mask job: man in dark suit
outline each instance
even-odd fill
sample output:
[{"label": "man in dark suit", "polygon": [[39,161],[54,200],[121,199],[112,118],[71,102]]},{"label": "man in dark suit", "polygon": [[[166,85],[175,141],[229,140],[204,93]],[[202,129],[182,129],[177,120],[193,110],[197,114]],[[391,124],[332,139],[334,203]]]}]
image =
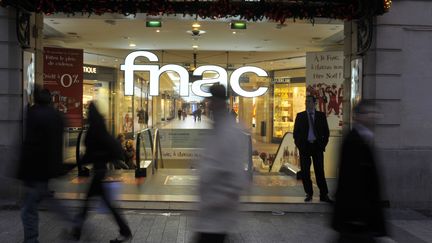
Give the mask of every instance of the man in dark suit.
[{"label": "man in dark suit", "polygon": [[324,172],[324,151],[329,139],[329,129],[325,113],[315,110],[316,100],[314,96],[308,95],[306,98],[306,111],[298,113],[295,121],[293,134],[296,145],[300,153],[301,175],[304,189],[306,193],[305,203],[312,200],[313,193],[312,182],[310,176],[311,157],[312,159],[317,183],[320,190],[320,201],[332,203],[332,202],[328,196],[328,190]]}]

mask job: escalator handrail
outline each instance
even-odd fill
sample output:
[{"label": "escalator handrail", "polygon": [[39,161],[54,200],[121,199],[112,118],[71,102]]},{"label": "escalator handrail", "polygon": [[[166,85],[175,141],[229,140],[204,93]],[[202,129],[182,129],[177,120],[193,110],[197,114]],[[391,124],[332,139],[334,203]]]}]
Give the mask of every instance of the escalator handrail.
[{"label": "escalator handrail", "polygon": [[159,167],[159,163],[158,151],[159,153],[161,164],[161,168],[164,168],[164,164],[162,156],[161,145],[159,131],[159,129],[155,129],[153,147],[153,159],[154,165],[152,169],[154,174],[154,169],[158,169]]},{"label": "escalator handrail", "polygon": [[[137,134],[136,147],[136,152],[135,150],[136,156],[135,155],[136,160],[135,160],[137,167],[137,169],[140,169],[141,159],[140,153],[141,147],[141,141],[146,141],[141,139],[142,138],[140,137],[145,135],[145,132],[149,137],[150,144],[150,148],[153,155],[153,142],[152,138],[151,131],[149,128],[145,128],[147,129],[144,129]],[[144,159],[147,159],[147,154],[145,150],[145,157]],[[145,149],[145,147],[143,148]]]},{"label": "escalator handrail", "polygon": [[250,179],[253,179],[253,169],[252,152],[252,143],[251,134],[246,132],[242,131],[243,135],[245,135],[248,139],[248,156],[247,154],[248,162],[248,171]]},{"label": "escalator handrail", "polygon": [[280,151],[281,146],[283,143],[287,135],[290,134],[293,136],[293,133],[291,132],[286,132],[283,137],[280,143],[279,144],[277,151],[275,155],[274,160],[270,166],[269,167],[269,172],[272,172],[273,165],[275,164],[277,156]]},{"label": "escalator handrail", "polygon": [[75,152],[76,158],[76,162],[78,170],[78,172],[82,170],[81,157],[80,155],[81,141],[82,138],[84,133],[88,131],[85,129],[81,129],[79,133],[77,138],[76,149],[76,154]]}]

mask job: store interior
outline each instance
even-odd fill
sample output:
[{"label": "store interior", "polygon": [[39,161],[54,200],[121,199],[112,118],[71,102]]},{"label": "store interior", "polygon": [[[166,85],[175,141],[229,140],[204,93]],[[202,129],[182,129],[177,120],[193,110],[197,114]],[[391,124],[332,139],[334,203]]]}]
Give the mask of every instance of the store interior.
[{"label": "store interior", "polygon": [[[105,69],[105,76],[87,74],[84,68],[83,101],[83,116],[85,120],[85,105],[92,100],[96,100],[106,119],[109,130],[115,136],[122,133],[131,139],[145,128],[198,130],[211,128],[211,123],[205,98],[192,95],[188,97],[179,97],[179,77],[177,73],[168,71],[160,76],[159,96],[149,96],[149,74],[144,72],[134,73],[134,96],[124,96],[124,73],[119,69],[128,54],[137,50],[144,50],[154,53],[158,58],[158,65],[176,64],[186,68],[190,73],[201,65],[215,65],[224,68],[229,75],[235,70],[244,66],[255,66],[263,69],[268,73],[268,77],[259,77],[251,72],[243,75],[240,80],[240,85],[244,90],[251,91],[263,86],[268,88],[268,92],[259,97],[247,98],[230,93],[229,108],[237,114],[237,120],[251,136],[253,149],[255,156],[265,152],[266,158],[255,166],[257,181],[263,175],[270,175],[267,184],[274,186],[284,186],[285,174],[278,172],[272,172],[269,159],[276,154],[283,137],[288,132],[292,132],[296,114],[305,109],[306,83],[306,52],[342,51],[344,44],[344,26],[342,21],[316,18],[314,23],[303,20],[289,20],[284,23],[263,20],[254,22],[242,21],[235,18],[211,20],[185,16],[163,16],[156,19],[142,14],[131,16],[112,14],[88,17],[83,15],[67,16],[60,14],[44,16],[44,46],[83,49],[84,53],[84,66]],[[194,169],[193,161],[186,162],[182,159],[166,157],[166,169]],[[204,119],[200,123],[193,119],[193,113],[199,108]],[[160,21],[161,27],[146,27],[146,22],[152,20]],[[69,162],[74,160],[74,147],[70,146],[67,155]],[[244,23],[246,27],[242,29],[233,29],[231,24],[236,22]],[[145,58],[137,58],[135,64],[149,63]],[[203,79],[218,75],[212,72],[204,74]],[[178,110],[185,111],[187,117],[178,116]],[[278,192],[282,195],[291,194]]]}]

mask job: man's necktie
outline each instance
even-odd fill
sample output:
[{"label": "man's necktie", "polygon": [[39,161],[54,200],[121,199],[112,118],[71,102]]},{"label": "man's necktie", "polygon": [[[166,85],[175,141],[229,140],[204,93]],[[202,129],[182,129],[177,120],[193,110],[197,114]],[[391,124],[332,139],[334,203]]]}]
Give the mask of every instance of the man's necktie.
[{"label": "man's necktie", "polygon": [[313,113],[308,113],[309,119],[308,118],[309,123],[308,140],[308,141],[312,143],[313,142],[317,139],[316,138],[314,130],[315,130],[314,127],[314,120],[312,114]]}]

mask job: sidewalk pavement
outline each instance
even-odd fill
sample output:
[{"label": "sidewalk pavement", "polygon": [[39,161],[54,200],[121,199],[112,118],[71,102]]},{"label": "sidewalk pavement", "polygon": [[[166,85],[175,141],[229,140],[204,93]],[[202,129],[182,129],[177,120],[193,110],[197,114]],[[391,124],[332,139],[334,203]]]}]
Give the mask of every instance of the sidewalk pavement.
[{"label": "sidewalk pavement", "polygon": [[[230,235],[227,242],[256,243],[286,242],[325,243],[333,242],[337,234],[328,226],[330,214],[326,213],[287,213],[283,215],[274,215],[270,212],[241,212],[240,222],[234,233]],[[168,242],[185,243],[190,242],[193,237],[193,229],[194,211],[168,211],[126,210],[122,211],[129,223],[133,233],[132,242]],[[388,226],[392,239],[384,239],[380,242],[417,243],[432,242],[432,217],[407,209],[389,209],[387,213]],[[81,242],[107,242],[117,236],[118,230],[109,214],[102,214],[92,211],[86,223]],[[13,208],[3,207],[0,211],[0,242],[22,242],[23,234],[19,211]],[[66,225],[60,222],[53,213],[46,211],[40,211],[40,242],[74,242],[62,239],[62,232]]]}]

